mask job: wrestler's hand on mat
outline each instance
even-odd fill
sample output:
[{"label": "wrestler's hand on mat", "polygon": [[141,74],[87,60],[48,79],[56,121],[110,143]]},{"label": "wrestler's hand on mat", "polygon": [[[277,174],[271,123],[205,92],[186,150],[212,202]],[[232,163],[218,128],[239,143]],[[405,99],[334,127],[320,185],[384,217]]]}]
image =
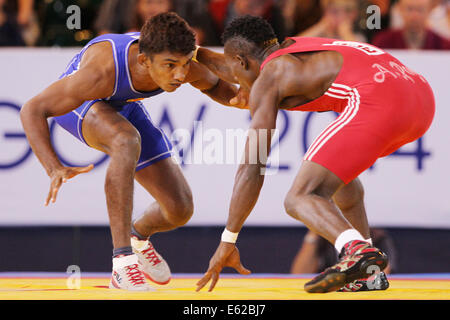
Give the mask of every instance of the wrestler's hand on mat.
[{"label": "wrestler's hand on mat", "polygon": [[238,108],[248,108],[249,94],[249,92],[241,87],[240,87],[238,91],[237,95],[230,100],[230,104]]},{"label": "wrestler's hand on mat", "polygon": [[224,267],[231,267],[237,270],[240,274],[247,275],[251,273],[251,271],[245,268],[242,264],[240,260],[240,256],[239,251],[235,245],[236,244],[225,242],[221,242],[212,258],[211,258],[208,271],[204,275],[197,283],[197,292],[203,288],[210,280],[212,281],[209,288],[209,292],[213,290],[219,278],[220,273]]},{"label": "wrestler's hand on mat", "polygon": [[91,164],[89,166],[83,167],[62,167],[53,171],[50,175],[51,183],[50,190],[46,199],[45,206],[47,206],[50,202],[55,203],[58,191],[62,184],[63,183],[79,174],[88,172],[92,170],[95,165]]}]

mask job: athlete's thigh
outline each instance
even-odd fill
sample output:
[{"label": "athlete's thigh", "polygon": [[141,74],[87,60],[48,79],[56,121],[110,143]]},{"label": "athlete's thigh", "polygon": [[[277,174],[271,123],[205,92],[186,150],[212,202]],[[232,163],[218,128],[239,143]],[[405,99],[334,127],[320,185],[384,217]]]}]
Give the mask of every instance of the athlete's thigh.
[{"label": "athlete's thigh", "polygon": [[134,102],[125,106],[121,112],[121,113],[136,129],[139,132],[141,140],[141,153],[136,167],[136,171],[139,171],[161,160],[171,157],[172,153],[172,144],[161,128],[154,124],[149,114],[142,103],[138,102]]},{"label": "athlete's thigh", "polygon": [[341,115],[326,128],[322,132],[313,142],[304,156],[304,160],[310,161],[321,165],[331,171],[337,176],[346,184],[358,177],[360,173],[372,166],[397,136],[388,132],[391,125],[383,112],[379,111],[383,107],[373,103],[362,102],[355,104],[349,104]]},{"label": "athlete's thigh", "polygon": [[187,182],[179,165],[174,161],[172,157],[169,157],[153,163],[150,165],[136,172],[135,177],[136,181],[141,185],[160,203],[164,206],[165,205],[176,206],[176,202],[184,203],[192,201],[192,195],[191,190]]},{"label": "athlete's thigh", "polygon": [[110,154],[114,139],[121,135],[127,134],[131,138],[140,139],[140,135],[137,129],[121,114],[107,103],[103,101],[96,101],[89,109],[83,119],[81,127],[82,135],[86,143],[90,146],[106,153]]},{"label": "athlete's thigh", "polygon": [[293,184],[292,191],[303,194],[313,192],[329,197],[331,197],[339,188],[357,178],[359,174],[372,165],[378,158],[386,146],[386,141],[373,133],[377,131],[379,121],[370,117],[364,110],[352,108],[350,104],[343,113],[333,122],[328,126],[322,132],[313,142],[308,149],[304,157],[302,166]]}]

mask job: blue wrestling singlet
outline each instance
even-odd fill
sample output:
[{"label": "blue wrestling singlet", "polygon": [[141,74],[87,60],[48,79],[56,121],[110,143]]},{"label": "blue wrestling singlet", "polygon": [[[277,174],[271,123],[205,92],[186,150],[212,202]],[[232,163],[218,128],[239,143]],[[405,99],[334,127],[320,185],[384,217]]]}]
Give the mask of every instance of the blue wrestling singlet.
[{"label": "blue wrestling singlet", "polygon": [[92,45],[96,43],[107,41],[111,43],[115,65],[115,75],[116,79],[113,93],[111,96],[101,99],[86,101],[80,106],[67,114],[60,116],[54,118],[57,123],[85,144],[87,144],[82,134],[82,122],[90,107],[97,101],[104,101],[113,107],[131,123],[139,132],[141,136],[141,154],[137,166],[136,171],[144,168],[157,161],[170,157],[172,152],[172,144],[162,130],[153,123],[147,111],[140,100],[165,92],[161,89],[149,92],[139,92],[133,86],[128,65],[128,57],[129,47],[139,39],[139,33],[135,32],[125,34],[107,34],[97,37],[92,40],[71,60],[66,69],[59,79],[63,78],[76,72],[79,68],[82,57],[85,51]]}]

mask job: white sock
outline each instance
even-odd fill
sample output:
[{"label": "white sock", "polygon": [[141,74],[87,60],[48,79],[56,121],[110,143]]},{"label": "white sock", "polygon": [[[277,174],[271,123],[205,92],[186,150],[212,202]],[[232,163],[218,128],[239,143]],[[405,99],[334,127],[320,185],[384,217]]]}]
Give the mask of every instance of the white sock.
[{"label": "white sock", "polygon": [[334,245],[339,254],[340,253],[345,244],[349,242],[350,241],[357,240],[366,241],[362,235],[355,229],[348,229],[343,232],[337,237]]},{"label": "white sock", "polygon": [[370,238],[366,239],[365,240],[365,241],[370,243],[370,245],[373,245],[372,239]]}]

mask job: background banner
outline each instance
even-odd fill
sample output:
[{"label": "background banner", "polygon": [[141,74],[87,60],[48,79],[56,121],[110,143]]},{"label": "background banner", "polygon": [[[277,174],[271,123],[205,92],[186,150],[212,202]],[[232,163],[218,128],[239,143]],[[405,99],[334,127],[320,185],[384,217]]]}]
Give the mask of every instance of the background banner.
[{"label": "background banner", "polygon": [[[56,203],[44,208],[50,180],[28,145],[19,118],[19,111],[22,104],[45,88],[59,76],[78,49],[34,49],[1,49],[0,57],[0,225],[109,225],[104,194],[104,181],[108,160],[106,156],[82,144],[50,119],[51,135],[57,153],[65,165],[83,166],[94,162],[95,168],[89,173],[78,176],[61,187]],[[393,155],[379,160],[373,167],[360,176],[365,188],[367,213],[372,226],[450,228],[450,138],[448,122],[450,118],[450,92],[448,82],[450,66],[450,52],[392,51],[394,56],[427,79],[434,90],[437,108],[434,121],[428,133],[421,139],[403,147]],[[248,111],[221,106],[189,85],[184,85],[174,93],[165,93],[143,101],[155,124],[161,127],[176,146],[176,156],[192,189],[195,207],[194,216],[187,225],[223,225],[226,220],[236,169],[242,154],[243,145],[242,132],[247,130],[250,120]],[[279,112],[277,126],[280,141],[273,146],[271,166],[257,204],[245,225],[288,226],[302,225],[285,213],[283,205],[284,198],[292,183],[308,146],[327,124],[335,119],[336,113]],[[139,216],[154,199],[136,182],[134,216]]]}]

